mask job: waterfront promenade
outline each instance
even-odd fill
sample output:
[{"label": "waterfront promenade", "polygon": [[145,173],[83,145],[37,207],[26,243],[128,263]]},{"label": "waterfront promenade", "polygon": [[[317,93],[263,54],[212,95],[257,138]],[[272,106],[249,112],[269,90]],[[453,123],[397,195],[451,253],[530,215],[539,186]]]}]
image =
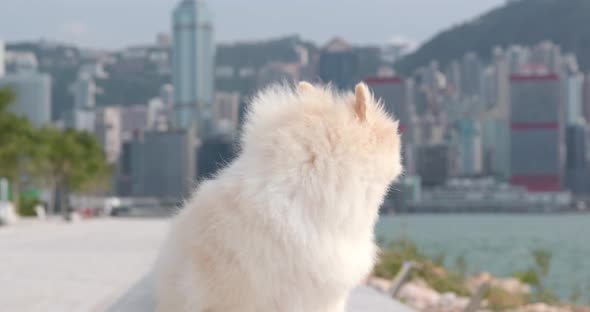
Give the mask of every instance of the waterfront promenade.
[{"label": "waterfront promenade", "polygon": [[[2,311],[38,312],[79,312],[83,311],[134,312],[153,311],[152,283],[150,273],[158,248],[162,241],[168,224],[166,219],[146,218],[132,218],[115,219],[102,219],[86,220],[71,224],[64,223],[58,219],[47,221],[25,220],[16,225],[8,227],[0,227],[0,303]],[[371,289],[359,286],[354,292],[348,305],[348,311],[354,312],[361,311],[398,311],[402,312],[411,310]]]}]

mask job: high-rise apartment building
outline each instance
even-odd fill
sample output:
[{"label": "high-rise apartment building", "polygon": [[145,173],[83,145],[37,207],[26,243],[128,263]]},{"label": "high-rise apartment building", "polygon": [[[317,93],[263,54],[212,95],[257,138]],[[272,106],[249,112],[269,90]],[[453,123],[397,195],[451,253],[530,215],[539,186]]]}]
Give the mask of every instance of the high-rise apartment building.
[{"label": "high-rise apartment building", "polygon": [[477,55],[472,52],[468,52],[463,58],[461,62],[461,90],[463,95],[468,96],[480,96],[482,91],[482,82],[483,66],[481,61]]}]

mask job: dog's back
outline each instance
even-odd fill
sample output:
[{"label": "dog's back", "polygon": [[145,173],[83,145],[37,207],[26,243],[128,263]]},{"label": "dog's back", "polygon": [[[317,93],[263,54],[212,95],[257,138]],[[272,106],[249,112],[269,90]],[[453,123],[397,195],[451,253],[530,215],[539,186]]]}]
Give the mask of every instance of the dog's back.
[{"label": "dog's back", "polygon": [[364,85],[357,86],[356,94],[338,94],[326,89],[301,83],[298,90],[277,86],[262,92],[254,101],[246,122],[240,156],[215,178],[202,184],[173,223],[169,239],[163,249],[158,268],[158,291],[159,311],[342,311],[349,291],[371,271],[375,254],[372,232],[378,209],[389,184],[401,171],[397,124],[381,110]]}]

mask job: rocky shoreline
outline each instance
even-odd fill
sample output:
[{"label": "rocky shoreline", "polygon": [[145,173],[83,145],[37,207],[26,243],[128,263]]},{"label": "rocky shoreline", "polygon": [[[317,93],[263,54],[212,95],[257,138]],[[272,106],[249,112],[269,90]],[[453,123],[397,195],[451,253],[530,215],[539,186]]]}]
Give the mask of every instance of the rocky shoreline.
[{"label": "rocky shoreline", "polygon": [[[512,277],[502,278],[495,277],[488,273],[482,273],[467,279],[466,284],[471,293],[475,293],[479,287],[487,282],[492,292],[491,296],[497,296],[490,299],[482,299],[480,308],[476,311],[499,311],[522,312],[590,312],[590,306],[578,306],[567,304],[529,303],[524,300],[532,294],[532,287]],[[403,284],[395,298],[418,311],[431,312],[464,312],[470,302],[471,297],[458,295],[453,292],[439,292],[430,287],[423,279],[416,279]],[[388,295],[393,283],[391,280],[372,276],[366,280],[368,285]],[[496,301],[504,299],[505,307],[495,306]]]},{"label": "rocky shoreline", "polygon": [[464,257],[458,257],[454,262],[445,261],[445,254],[432,258],[423,253],[416,244],[408,240],[398,240],[390,243],[388,247],[382,249],[372,275],[367,281],[368,285],[392,296],[418,311],[438,312],[471,311],[558,312],[590,312],[590,305],[577,305],[576,302],[584,298],[583,294],[572,296],[569,302],[559,298],[546,284],[546,278],[551,266],[552,255],[550,251],[543,249],[532,250],[533,265],[524,271],[517,271],[506,277],[495,276],[489,273],[467,274],[468,263]]}]

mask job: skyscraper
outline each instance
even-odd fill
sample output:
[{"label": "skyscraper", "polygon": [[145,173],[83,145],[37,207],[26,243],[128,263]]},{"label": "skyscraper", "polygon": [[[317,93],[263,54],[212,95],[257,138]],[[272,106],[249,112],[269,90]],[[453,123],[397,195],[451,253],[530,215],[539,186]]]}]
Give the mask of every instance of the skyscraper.
[{"label": "skyscraper", "polygon": [[45,125],[51,121],[51,78],[48,74],[35,72],[26,72],[22,73],[11,74],[0,78],[0,88],[5,87],[10,87],[16,95],[16,101],[10,106],[10,110],[14,113],[21,116],[27,117],[33,125],[39,127]]},{"label": "skyscraper", "polygon": [[358,71],[359,61],[357,56],[354,51],[352,46],[341,38],[338,37],[333,39],[322,49],[319,61],[319,75],[323,83],[331,83],[336,87],[340,89],[349,89],[353,87],[359,77],[358,76]]},{"label": "skyscraper", "polygon": [[369,77],[364,80],[374,93],[375,98],[382,100],[385,110],[397,119],[399,122],[400,131],[404,131],[409,125],[412,119],[413,108],[412,109],[407,90],[407,81],[405,81],[399,77]]},{"label": "skyscraper", "polygon": [[66,127],[82,131],[94,132],[95,128],[95,96],[98,91],[98,89],[90,72],[81,69],[76,80],[70,86],[70,91],[74,98],[74,106],[71,110],[64,113],[64,123]]},{"label": "skyscraper", "polygon": [[518,45],[513,45],[508,48],[506,53],[509,70],[511,74],[519,74],[523,72],[525,65],[529,62],[530,54],[529,49]]},{"label": "skyscraper", "polygon": [[233,132],[237,131],[239,122],[239,117],[240,95],[238,92],[223,92],[219,91],[221,92],[216,92],[215,98],[214,111],[213,115],[220,129],[221,130],[227,132]]},{"label": "skyscraper", "polygon": [[0,40],[0,78],[4,76],[5,70],[5,64],[4,53],[5,53],[4,49],[4,45],[3,41]]},{"label": "skyscraper", "polygon": [[70,87],[70,91],[73,96],[74,100],[74,107],[76,108],[83,109],[81,108],[91,109],[95,107],[95,96],[98,90],[98,89],[92,76],[88,73],[84,72],[80,72],[77,79]]},{"label": "skyscraper", "polygon": [[583,76],[577,74],[568,75],[563,77],[565,88],[564,97],[565,95],[565,102],[566,122],[569,126],[576,124],[583,119]]},{"label": "skyscraper", "polygon": [[510,179],[510,122],[508,117],[501,116],[497,116],[495,111],[490,111],[485,114],[482,122],[483,167],[485,172],[496,177],[500,180],[504,181]]},{"label": "skyscraper", "polygon": [[461,64],[461,82],[462,84],[461,89],[462,93],[466,96],[481,96],[481,91],[483,66],[480,60],[476,54],[472,52],[468,52],[463,58]]},{"label": "skyscraper", "polygon": [[399,132],[403,133],[402,140],[402,151],[404,166],[406,173],[412,174],[414,170],[413,156],[412,158],[413,148],[414,125],[412,124],[414,112],[411,94],[413,91],[413,85],[411,80],[398,77],[367,77],[364,81],[373,91],[375,97],[381,100],[386,111],[399,121]]},{"label": "skyscraper", "polygon": [[[502,180],[510,178],[510,122],[509,118],[510,112],[510,75],[511,69],[509,52],[497,47],[493,51],[494,92],[493,101],[493,109],[487,114],[483,123],[484,133],[487,132],[487,151],[484,151],[484,157],[489,156],[487,165],[490,173]],[[519,69],[521,65],[519,62],[524,61],[525,53],[517,49],[515,62],[514,66]]]},{"label": "skyscraper", "polygon": [[461,68],[458,62],[456,61],[452,61],[448,66],[445,72],[445,75],[447,79],[447,86],[452,93],[455,94],[462,94],[461,89]]},{"label": "skyscraper", "polygon": [[173,61],[172,78],[174,89],[175,114],[174,123],[176,128],[188,128],[195,122],[201,130],[205,131],[206,125],[209,122],[213,100],[214,82],[214,68],[215,48],[213,36],[213,22],[211,13],[203,0],[182,0],[173,12]]},{"label": "skyscraper", "polygon": [[583,114],[585,119],[588,124],[590,124],[590,72],[589,72],[584,76],[583,91]]},{"label": "skyscraper", "polygon": [[159,96],[163,103],[166,108],[171,108],[169,107],[173,106],[174,100],[174,89],[172,85],[170,84],[166,84],[161,87],[160,91]]},{"label": "skyscraper", "polygon": [[195,170],[196,161],[195,157],[196,149],[195,135],[190,130],[158,131],[146,132],[136,131],[133,139],[127,144],[123,144],[120,183],[120,193],[130,192],[129,196],[144,197],[155,197],[170,200],[179,200],[185,197],[190,190],[195,179],[196,168]]},{"label": "skyscraper", "polygon": [[109,163],[116,163],[118,160],[120,155],[122,142],[121,119],[121,110],[117,107],[102,107],[96,111],[95,127],[95,134],[100,144],[102,145]]},{"label": "skyscraper", "polygon": [[566,185],[569,190],[576,194],[590,193],[590,157],[589,153],[590,149],[590,129],[584,122],[572,125],[568,125],[566,129],[566,149],[567,151],[565,177]]},{"label": "skyscraper", "polygon": [[510,65],[506,54],[500,47],[493,50],[494,60],[493,66],[494,70],[494,89],[495,93],[493,106],[496,107],[499,116],[507,119],[509,114],[510,92]]},{"label": "skyscraper", "polygon": [[540,68],[545,67],[548,72],[553,74],[557,74],[561,72],[561,59],[562,59],[560,47],[549,41],[543,41],[537,45],[532,48],[531,55],[529,62],[533,67]]},{"label": "skyscraper", "polygon": [[482,141],[481,128],[480,122],[475,118],[466,114],[466,115],[455,122],[455,138],[457,150],[457,161],[458,159],[457,169],[460,175],[467,176],[474,176],[482,173],[483,169]]},{"label": "skyscraper", "polygon": [[482,73],[482,78],[481,99],[485,107],[486,108],[494,108],[497,101],[496,96],[497,98],[497,90],[496,92],[497,87],[496,72],[494,66],[487,66]]},{"label": "skyscraper", "polygon": [[560,191],[563,185],[563,175],[565,147],[563,126],[564,126],[562,110],[560,81],[557,75],[551,74],[547,75],[511,75],[511,147],[510,151],[511,167],[511,180],[512,184],[526,187],[529,191],[543,192]]}]

